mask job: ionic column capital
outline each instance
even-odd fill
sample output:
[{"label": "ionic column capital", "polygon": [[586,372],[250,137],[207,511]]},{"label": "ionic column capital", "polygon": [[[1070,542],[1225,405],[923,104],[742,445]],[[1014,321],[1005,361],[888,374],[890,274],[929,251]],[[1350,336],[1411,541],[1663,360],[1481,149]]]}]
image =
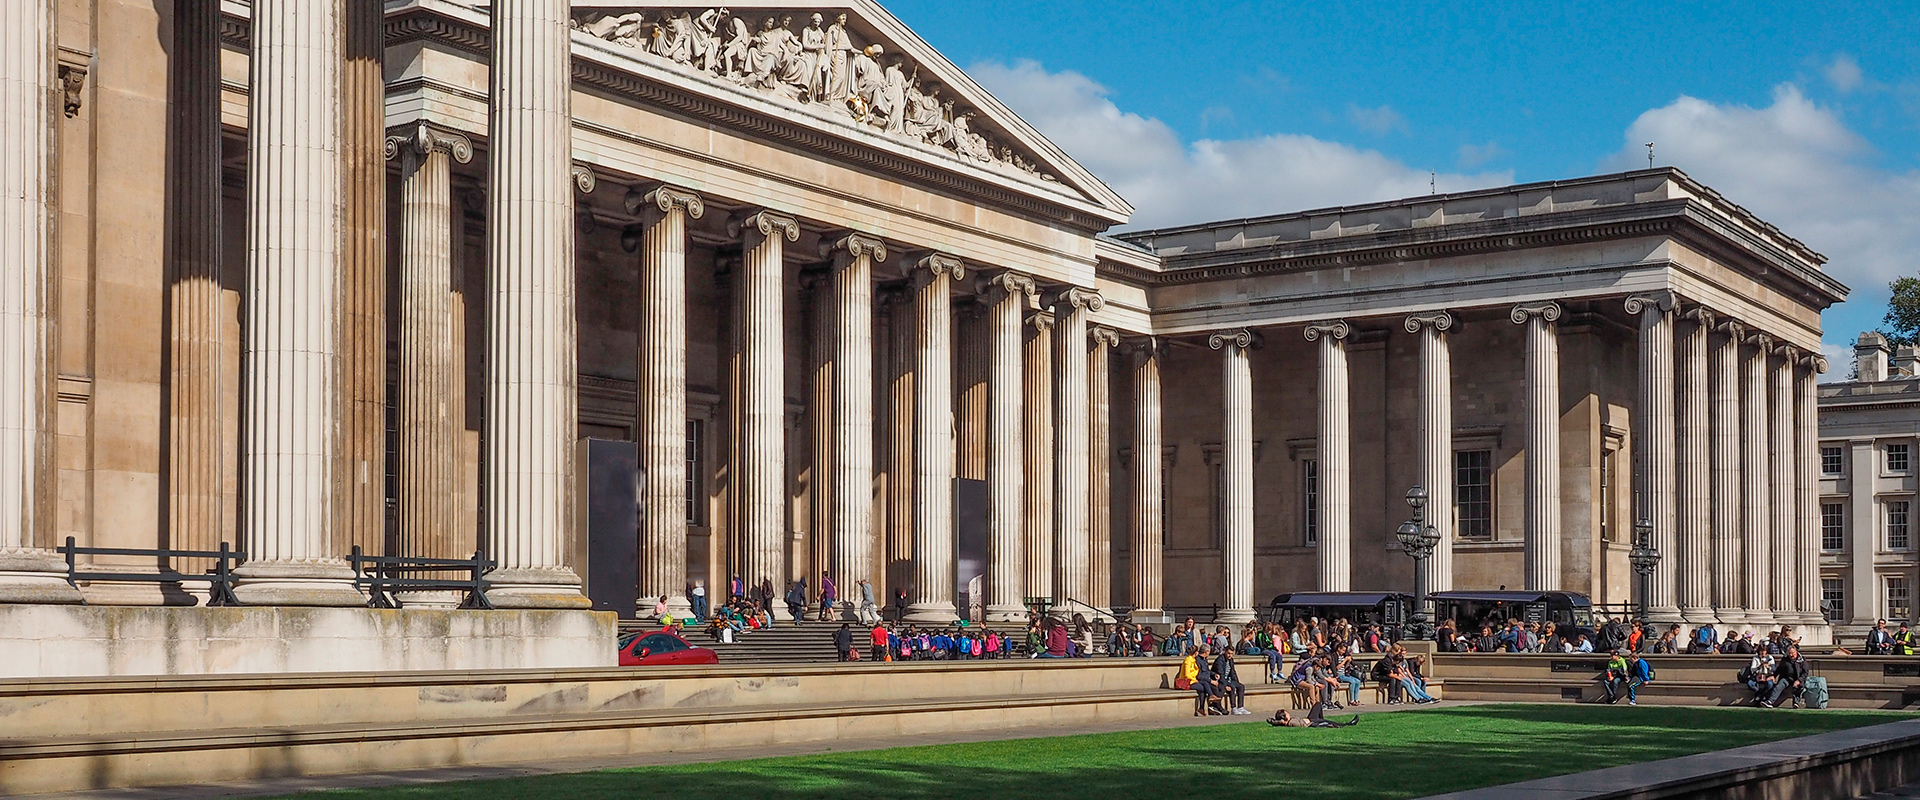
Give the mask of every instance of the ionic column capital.
[{"label": "ionic column capital", "polygon": [[1704,306],[1692,306],[1681,312],[1680,316],[1694,321],[1704,329],[1711,330],[1717,322],[1717,316],[1712,310]]},{"label": "ionic column capital", "polygon": [[570,169],[570,174],[578,190],[583,193],[590,194],[594,192],[597,187],[597,179],[596,175],[590,166],[582,164],[573,164]]},{"label": "ionic column capital", "polygon": [[1137,365],[1145,361],[1162,357],[1165,353],[1166,343],[1162,337],[1152,336],[1140,336],[1138,337],[1129,337],[1123,344],[1125,351],[1132,356],[1133,363]]},{"label": "ionic column capital", "polygon": [[1208,335],[1207,342],[1210,349],[1221,350],[1231,345],[1242,350],[1251,349],[1258,340],[1256,334],[1248,329],[1242,328],[1218,332]]},{"label": "ionic column capital", "polygon": [[875,262],[884,262],[889,254],[885,243],[880,239],[860,233],[849,233],[845,236],[829,241],[823,240],[825,253],[834,255],[838,264],[843,266],[864,256]]},{"label": "ionic column capital", "polygon": [[784,237],[788,242],[795,242],[799,239],[800,226],[794,218],[766,210],[763,210],[729,221],[728,230],[730,236],[739,237],[744,233],[753,232],[764,238]]},{"label": "ionic column capital", "polygon": [[1655,309],[1662,313],[1671,313],[1675,308],[1677,303],[1675,295],[1670,291],[1663,290],[1655,292],[1637,293],[1626,297],[1623,302],[1626,313],[1637,316],[1650,309]]},{"label": "ionic column capital", "polygon": [[1536,319],[1544,323],[1553,323],[1560,319],[1563,313],[1563,307],[1555,301],[1547,301],[1536,303],[1523,303],[1513,306],[1509,314],[1510,321],[1515,324],[1524,325]]},{"label": "ionic column capital", "polygon": [[[1303,334],[1306,341],[1313,342],[1320,340],[1324,336],[1337,340],[1343,340],[1349,337],[1351,333],[1351,327],[1345,320],[1324,320],[1310,323],[1305,327]],[[1213,346],[1218,350],[1218,345]]]},{"label": "ionic column capital", "polygon": [[1742,337],[1742,343],[1755,346],[1764,355],[1771,353],[1776,340],[1772,335],[1756,331]]},{"label": "ionic column capital", "polygon": [[1108,326],[1090,326],[1088,333],[1091,344],[1096,348],[1103,347],[1117,347],[1120,343],[1120,337],[1117,331]]},{"label": "ionic column capital", "polygon": [[1102,310],[1105,302],[1103,296],[1096,290],[1080,287],[1068,287],[1057,292],[1052,299],[1052,303],[1055,307],[1066,306],[1069,311],[1075,308],[1085,308],[1090,311],[1096,312]]},{"label": "ionic column capital", "polygon": [[959,257],[937,252],[924,256],[910,267],[909,272],[915,276],[916,280],[929,280],[943,276],[957,282],[964,278],[966,271],[965,264]]},{"label": "ionic column capital", "polygon": [[1745,337],[1747,329],[1745,325],[1736,320],[1722,318],[1712,325],[1712,329],[1726,334],[1737,343]]},{"label": "ionic column capital", "polygon": [[650,213],[666,214],[679,207],[689,219],[700,219],[704,214],[704,202],[698,194],[688,189],[662,184],[649,191],[643,191],[637,187],[630,189],[623,200],[629,213],[640,213],[644,208]]},{"label": "ionic column capital", "polygon": [[403,130],[389,135],[384,142],[384,157],[389,161],[407,152],[423,156],[436,152],[446,153],[459,163],[469,163],[473,154],[473,147],[470,139],[464,135],[419,122],[412,130]]},{"label": "ionic column capital", "polygon": [[1039,332],[1044,334],[1052,330],[1056,324],[1056,318],[1051,311],[1040,311],[1028,316],[1025,321]]},{"label": "ionic column capital", "polygon": [[996,289],[1010,296],[1015,295],[1031,298],[1038,295],[1037,284],[1032,277],[1006,269],[994,275],[987,279],[987,285],[992,289]]},{"label": "ionic column capital", "polygon": [[1403,324],[1404,330],[1408,333],[1419,333],[1426,329],[1430,329],[1436,333],[1441,333],[1450,330],[1454,323],[1454,318],[1447,310],[1417,313],[1406,317]]}]

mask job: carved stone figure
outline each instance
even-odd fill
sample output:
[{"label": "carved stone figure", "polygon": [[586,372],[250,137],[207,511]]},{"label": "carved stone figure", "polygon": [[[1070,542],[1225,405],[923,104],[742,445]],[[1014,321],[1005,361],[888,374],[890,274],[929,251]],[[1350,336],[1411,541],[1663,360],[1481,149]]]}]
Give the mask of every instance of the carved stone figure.
[{"label": "carved stone figure", "polygon": [[811,18],[809,25],[801,31],[799,37],[801,53],[800,58],[807,86],[807,97],[810,102],[817,102],[827,97],[830,74],[826,50],[826,36],[821,27],[824,17],[816,12]]},{"label": "carved stone figure", "polygon": [[657,28],[654,40],[654,54],[664,58],[682,64],[689,64],[693,61],[694,41],[694,24],[689,14],[684,12],[677,16],[664,18]]},{"label": "carved stone figure", "polygon": [[742,78],[750,68],[752,46],[754,39],[748,23],[744,17],[733,15],[726,21],[730,32],[721,53],[721,75],[736,79]]},{"label": "carved stone figure", "polygon": [[698,69],[711,74],[718,73],[721,68],[722,27],[730,13],[726,8],[708,9],[694,20],[692,31],[693,41],[693,62]]},{"label": "carved stone figure", "polygon": [[848,75],[849,59],[854,48],[846,28],[848,15],[841,13],[825,32],[825,44],[827,75],[824,99],[829,102],[843,102],[849,93]]},{"label": "carved stone figure", "polygon": [[857,121],[868,122],[874,118],[876,104],[884,94],[885,79],[877,60],[883,53],[883,48],[876,43],[855,54],[851,61],[850,94],[847,104],[850,112]]},{"label": "carved stone figure", "polygon": [[889,63],[884,72],[884,106],[876,102],[876,112],[882,114],[885,120],[884,129],[890,133],[904,133],[906,91],[908,79],[903,68],[903,60],[896,56]]},{"label": "carved stone figure", "polygon": [[942,107],[938,95],[940,87],[936,84],[928,84],[923,94],[917,82],[906,91],[906,108],[904,125],[906,133],[930,144],[943,147],[951,138],[951,127],[943,115]]},{"label": "carved stone figure", "polygon": [[606,15],[584,25],[581,29],[598,38],[630,46],[638,46],[640,33],[645,21],[645,14],[640,11],[616,15]]}]

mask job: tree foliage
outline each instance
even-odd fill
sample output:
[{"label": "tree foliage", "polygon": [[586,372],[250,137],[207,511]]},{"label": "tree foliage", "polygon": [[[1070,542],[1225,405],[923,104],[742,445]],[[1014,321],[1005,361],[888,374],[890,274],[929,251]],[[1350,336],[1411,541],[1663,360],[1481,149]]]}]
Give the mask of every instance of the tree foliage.
[{"label": "tree foliage", "polygon": [[1891,296],[1888,310],[1884,318],[1885,333],[1890,345],[1920,344],[1920,277],[1900,277],[1890,282]]}]

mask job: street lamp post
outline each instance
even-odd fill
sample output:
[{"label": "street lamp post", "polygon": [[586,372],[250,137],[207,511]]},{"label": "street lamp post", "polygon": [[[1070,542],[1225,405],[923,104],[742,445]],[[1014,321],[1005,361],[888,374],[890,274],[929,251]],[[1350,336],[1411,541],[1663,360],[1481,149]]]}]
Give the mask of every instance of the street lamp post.
[{"label": "street lamp post", "polygon": [[1412,638],[1420,640],[1430,639],[1433,633],[1427,608],[1427,585],[1425,563],[1437,545],[1440,535],[1435,527],[1426,523],[1424,509],[1429,496],[1423,487],[1416,485],[1407,492],[1405,499],[1414,512],[1412,518],[1399,526],[1395,535],[1403,550],[1415,563],[1414,583],[1415,603],[1407,633]]},{"label": "street lamp post", "polygon": [[1643,517],[1634,524],[1635,542],[1629,554],[1630,565],[1637,576],[1637,614],[1639,619],[1646,619],[1650,603],[1651,587],[1651,577],[1662,555],[1652,546],[1652,535],[1653,525],[1651,521]]}]

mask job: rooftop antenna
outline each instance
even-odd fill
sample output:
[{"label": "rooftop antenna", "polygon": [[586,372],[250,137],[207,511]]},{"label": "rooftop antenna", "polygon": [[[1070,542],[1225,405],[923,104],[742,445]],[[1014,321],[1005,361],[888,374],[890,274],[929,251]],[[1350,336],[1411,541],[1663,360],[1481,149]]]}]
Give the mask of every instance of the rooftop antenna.
[{"label": "rooftop antenna", "polygon": [[1654,167],[1654,162],[1655,154],[1654,150],[1655,144],[1654,142],[1649,142],[1644,144],[1647,149],[1647,158],[1650,170]]},{"label": "rooftop antenna", "polygon": [[1437,194],[1437,172],[1430,169],[1430,194]]}]

